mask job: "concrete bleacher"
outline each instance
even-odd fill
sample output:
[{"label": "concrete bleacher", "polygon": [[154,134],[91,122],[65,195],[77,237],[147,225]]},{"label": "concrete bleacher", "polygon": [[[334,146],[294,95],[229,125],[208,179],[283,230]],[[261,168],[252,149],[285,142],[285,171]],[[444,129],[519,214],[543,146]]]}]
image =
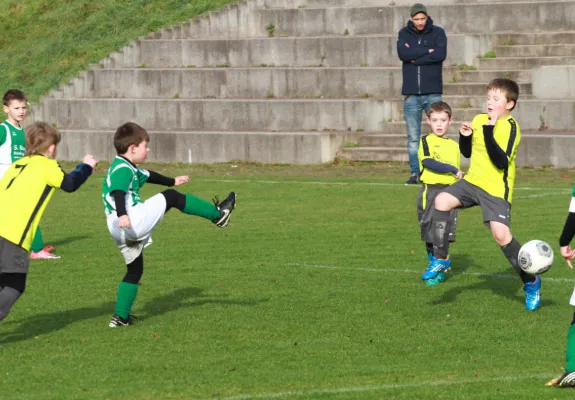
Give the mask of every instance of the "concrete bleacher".
[{"label": "concrete bleacher", "polygon": [[[291,163],[325,163],[337,156],[358,160],[407,161],[405,128],[401,90],[401,66],[396,53],[397,31],[406,24],[412,0],[251,0],[236,4],[135,40],[41,99],[32,109],[33,119],[41,119],[58,126],[64,137],[59,157],[77,161],[87,150],[104,159],[112,159],[111,137],[116,126],[127,121],[137,122],[153,133],[151,160],[171,162],[223,162],[233,160]],[[574,128],[575,95],[556,97],[543,89],[554,74],[541,66],[575,65],[575,1],[531,1],[438,0],[425,2],[435,23],[445,28],[448,35],[448,57],[444,65],[444,99],[452,105],[457,122],[468,120],[483,110],[486,82],[496,77],[509,77],[520,82],[521,98],[514,113],[524,133],[518,159],[519,164],[571,166],[567,151],[575,141],[575,136],[563,133]],[[546,95],[534,96],[533,88]]]}]

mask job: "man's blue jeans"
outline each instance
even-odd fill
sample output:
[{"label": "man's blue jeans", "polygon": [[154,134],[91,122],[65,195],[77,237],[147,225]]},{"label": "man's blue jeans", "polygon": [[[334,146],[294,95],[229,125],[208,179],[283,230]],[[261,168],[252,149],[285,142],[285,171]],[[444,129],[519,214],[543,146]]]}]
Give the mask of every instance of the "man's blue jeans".
[{"label": "man's blue jeans", "polygon": [[419,169],[418,150],[421,134],[422,116],[422,112],[427,113],[431,104],[442,100],[442,94],[430,94],[428,95],[410,95],[405,97],[404,102],[404,116],[407,127],[407,136],[408,140],[407,147],[411,174],[415,174],[419,175]]}]

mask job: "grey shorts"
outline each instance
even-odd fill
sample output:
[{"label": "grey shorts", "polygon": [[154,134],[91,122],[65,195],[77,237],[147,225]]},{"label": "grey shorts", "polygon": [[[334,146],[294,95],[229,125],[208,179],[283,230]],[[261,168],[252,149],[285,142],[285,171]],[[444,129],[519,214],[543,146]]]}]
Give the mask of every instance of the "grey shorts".
[{"label": "grey shorts", "polygon": [[[421,239],[427,243],[433,243],[433,234],[431,220],[434,209],[434,203],[435,197],[446,189],[449,185],[425,185],[424,183],[419,192],[417,202],[417,207],[418,219],[421,230]],[[455,238],[457,219],[457,209],[453,209],[450,214],[450,221],[449,242],[455,242]]]},{"label": "grey shorts", "polygon": [[1,237],[0,238],[0,273],[27,273],[29,266],[29,254],[25,249]]},{"label": "grey shorts", "polygon": [[462,208],[469,208],[477,205],[481,207],[483,215],[483,219],[486,226],[491,221],[496,221],[510,227],[511,223],[510,214],[510,210],[511,206],[509,202],[501,198],[493,196],[482,189],[470,183],[463,179],[456,182],[445,189],[445,192],[450,194],[459,200],[463,204]]}]

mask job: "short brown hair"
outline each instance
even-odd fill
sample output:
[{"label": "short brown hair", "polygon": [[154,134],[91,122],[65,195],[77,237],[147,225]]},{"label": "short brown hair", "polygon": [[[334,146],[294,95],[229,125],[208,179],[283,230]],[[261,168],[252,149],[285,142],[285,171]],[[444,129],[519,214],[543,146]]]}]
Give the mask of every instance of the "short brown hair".
[{"label": "short brown hair", "polygon": [[496,78],[491,81],[488,85],[487,90],[499,90],[503,93],[506,98],[508,102],[513,100],[514,106],[510,109],[513,110],[517,104],[518,99],[519,95],[519,85],[515,81],[505,78]]},{"label": "short brown hair", "polygon": [[44,155],[48,149],[53,144],[58,145],[61,140],[61,133],[54,127],[44,122],[36,122],[25,129],[26,149],[26,156],[37,155]]},{"label": "short brown hair", "polygon": [[450,106],[445,102],[441,101],[430,104],[427,116],[430,117],[432,113],[436,113],[445,112],[447,113],[449,118],[453,117],[452,116],[452,110]]},{"label": "short brown hair", "polygon": [[114,138],[114,146],[116,150],[119,155],[126,153],[131,145],[138,145],[144,141],[149,141],[149,136],[146,130],[137,124],[132,122],[127,122],[119,127],[115,133]]},{"label": "short brown hair", "polygon": [[27,101],[27,99],[25,95],[22,91],[15,89],[10,89],[4,93],[3,100],[3,105],[5,106],[9,106],[11,101],[14,100]]}]

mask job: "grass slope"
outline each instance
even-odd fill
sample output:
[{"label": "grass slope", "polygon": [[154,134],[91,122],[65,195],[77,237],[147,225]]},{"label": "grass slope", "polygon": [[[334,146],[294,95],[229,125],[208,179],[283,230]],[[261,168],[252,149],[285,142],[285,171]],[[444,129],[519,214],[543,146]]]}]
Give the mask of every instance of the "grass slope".
[{"label": "grass slope", "polygon": [[182,22],[208,11],[234,2],[236,0],[102,0],[98,1],[84,0],[66,0],[58,1],[36,0],[0,0],[0,47],[2,51],[2,61],[0,65],[0,87],[3,93],[7,88],[19,88],[25,91],[31,101],[37,101],[39,97],[75,76],[82,70],[135,39],[150,32]]},{"label": "grass slope", "polygon": [[[572,399],[572,392],[546,388],[543,384],[563,369],[565,339],[573,309],[567,304],[575,278],[558,255],[557,240],[567,212],[572,181],[569,171],[520,170],[513,210],[513,231],[520,241],[537,238],[550,242],[557,255],[555,266],[543,277],[543,307],[535,313],[525,311],[522,287],[483,224],[478,208],[460,213],[457,242],[453,248],[454,269],[445,283],[430,289],[419,278],[426,265],[423,243],[419,242],[414,201],[419,187],[402,185],[408,170],[383,165],[265,166],[242,164],[206,166],[148,166],[169,175],[192,174],[192,183],[179,188],[205,198],[235,190],[240,200],[228,229],[218,229],[206,221],[171,211],[154,234],[154,244],[145,251],[145,272],[134,313],[140,317],[132,328],[112,330],[106,326],[113,310],[117,285],[124,273],[123,261],[107,232],[99,193],[104,165],[77,194],[56,193],[42,223],[45,241],[56,246],[62,260],[32,263],[27,290],[9,317],[0,324],[1,398],[12,399],[236,399],[269,398],[304,399]],[[162,188],[147,184],[144,198],[158,192]]]}]

